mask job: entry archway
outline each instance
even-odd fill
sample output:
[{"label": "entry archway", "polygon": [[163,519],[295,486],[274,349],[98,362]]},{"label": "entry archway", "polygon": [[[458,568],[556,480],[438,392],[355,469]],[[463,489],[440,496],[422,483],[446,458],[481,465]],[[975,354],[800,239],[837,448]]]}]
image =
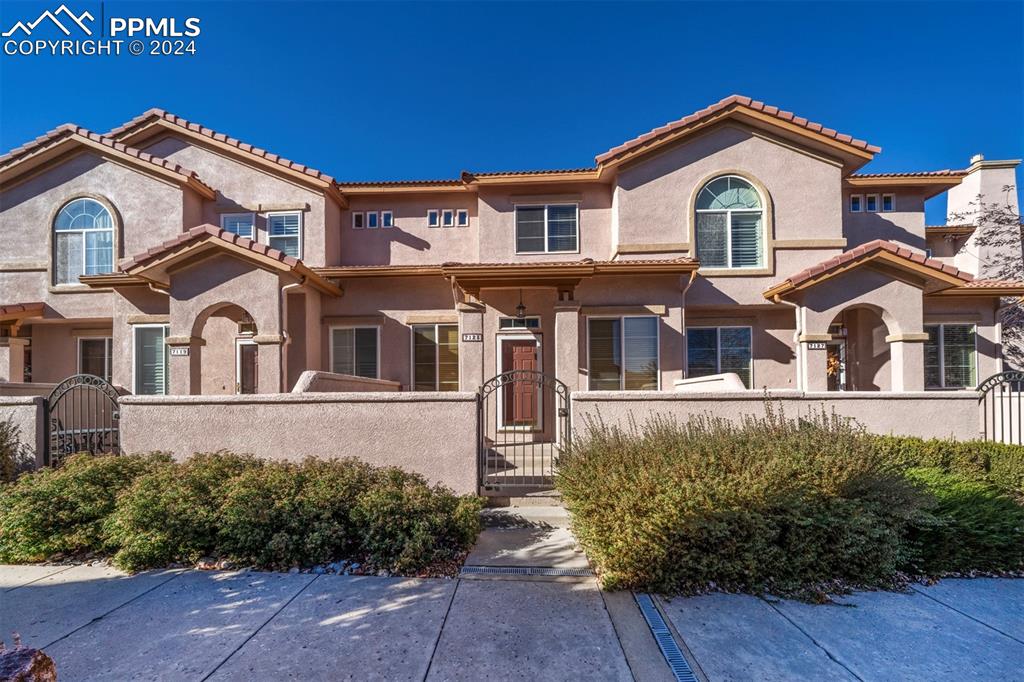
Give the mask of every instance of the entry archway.
[{"label": "entry archway", "polygon": [[259,350],[256,340],[259,330],[251,314],[243,307],[235,303],[221,302],[207,307],[196,318],[192,328],[192,338],[202,340],[202,351],[193,360],[193,376],[200,376],[200,393],[206,395],[241,394],[253,394],[259,392],[258,370]]},{"label": "entry archway", "polygon": [[828,326],[823,370],[827,378],[827,391],[892,391],[892,361],[890,344],[886,339],[899,332],[897,323],[885,309],[872,304],[858,304],[842,309]]}]

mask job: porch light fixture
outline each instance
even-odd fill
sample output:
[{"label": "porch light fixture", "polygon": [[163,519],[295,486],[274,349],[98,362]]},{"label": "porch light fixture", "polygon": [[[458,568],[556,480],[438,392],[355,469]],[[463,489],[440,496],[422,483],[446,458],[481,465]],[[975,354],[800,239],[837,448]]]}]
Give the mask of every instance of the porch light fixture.
[{"label": "porch light fixture", "polygon": [[520,288],[520,300],[518,304],[515,309],[515,315],[517,319],[525,319],[527,310],[523,302],[522,297],[522,291]]},{"label": "porch light fixture", "polygon": [[247,311],[244,311],[238,322],[238,334],[255,334],[256,330],[255,321]]}]

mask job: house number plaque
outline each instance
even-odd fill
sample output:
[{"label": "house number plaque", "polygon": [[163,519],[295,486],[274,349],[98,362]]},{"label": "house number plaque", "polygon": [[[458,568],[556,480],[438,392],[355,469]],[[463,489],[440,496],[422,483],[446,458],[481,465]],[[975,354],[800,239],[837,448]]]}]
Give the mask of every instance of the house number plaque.
[{"label": "house number plaque", "polygon": [[170,347],[169,352],[170,356],[189,356],[189,347],[186,346],[182,347]]},{"label": "house number plaque", "polygon": [[807,345],[809,350],[826,350],[827,346],[825,342],[809,342]]},{"label": "house number plaque", "polygon": [[463,333],[461,337],[463,342],[482,342],[483,336],[481,333]]}]

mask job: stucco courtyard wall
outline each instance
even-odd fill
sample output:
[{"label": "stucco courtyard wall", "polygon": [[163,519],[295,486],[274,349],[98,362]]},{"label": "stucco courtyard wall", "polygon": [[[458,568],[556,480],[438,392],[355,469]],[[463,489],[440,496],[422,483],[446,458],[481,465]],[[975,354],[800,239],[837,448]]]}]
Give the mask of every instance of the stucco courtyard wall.
[{"label": "stucco courtyard wall", "polygon": [[121,399],[121,438],[123,452],[169,451],[181,460],[193,453],[224,449],[274,459],[296,461],[308,457],[355,457],[370,464],[395,466],[424,475],[431,482],[442,483],[460,493],[475,493],[477,488],[476,397],[474,393],[401,393],[366,392],[360,393],[272,394],[240,396],[127,396]]},{"label": "stucco courtyard wall", "polygon": [[14,426],[20,429],[20,442],[32,450],[38,467],[43,461],[45,431],[44,427],[43,398],[32,396],[0,396],[0,422],[10,419]]},{"label": "stucco courtyard wall", "polygon": [[735,420],[747,415],[764,416],[766,397],[776,409],[781,408],[789,418],[822,411],[854,419],[872,433],[964,440],[976,439],[981,436],[978,397],[976,392],[918,392],[896,393],[864,392],[823,392],[819,393],[779,390],[766,393],[759,391],[721,393],[605,392],[577,392],[572,395],[572,415],[575,433],[580,434],[589,418],[629,428],[631,421],[641,424],[650,417],[666,417],[684,421],[692,415],[703,414]]}]

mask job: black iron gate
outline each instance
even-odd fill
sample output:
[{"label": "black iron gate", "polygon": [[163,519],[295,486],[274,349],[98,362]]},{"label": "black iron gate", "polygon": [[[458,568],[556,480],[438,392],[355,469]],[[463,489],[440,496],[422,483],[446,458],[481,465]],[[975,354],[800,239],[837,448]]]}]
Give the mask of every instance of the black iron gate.
[{"label": "black iron gate", "polygon": [[478,399],[478,445],[480,484],[485,492],[528,492],[548,490],[554,486],[554,475],[560,454],[566,450],[571,439],[571,422],[568,387],[555,377],[531,370],[511,370],[495,376],[482,385]]},{"label": "black iron gate", "polygon": [[979,395],[979,409],[983,439],[1003,443],[1024,444],[1024,422],[1022,418],[1024,403],[1024,371],[1005,371],[988,378],[978,386]]},{"label": "black iron gate", "polygon": [[47,434],[44,462],[47,466],[58,466],[64,458],[72,454],[83,452],[94,454],[103,453],[120,453],[119,426],[120,415],[117,390],[108,382],[98,376],[80,374],[65,379],[56,386],[44,403]]}]

